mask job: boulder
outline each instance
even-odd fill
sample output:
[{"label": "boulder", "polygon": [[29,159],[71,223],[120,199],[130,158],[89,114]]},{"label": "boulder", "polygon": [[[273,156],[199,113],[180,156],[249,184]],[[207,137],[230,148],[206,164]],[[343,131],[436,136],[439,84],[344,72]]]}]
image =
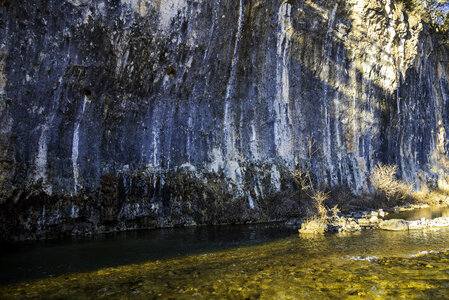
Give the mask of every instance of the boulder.
[{"label": "boulder", "polygon": [[388,220],[384,220],[379,223],[379,228],[384,230],[399,231],[404,230],[408,230],[409,228],[408,224],[405,220],[399,219],[392,219]]},{"label": "boulder", "polygon": [[380,219],[376,216],[372,215],[374,216],[371,216],[370,221],[369,219],[370,223],[378,223]]}]

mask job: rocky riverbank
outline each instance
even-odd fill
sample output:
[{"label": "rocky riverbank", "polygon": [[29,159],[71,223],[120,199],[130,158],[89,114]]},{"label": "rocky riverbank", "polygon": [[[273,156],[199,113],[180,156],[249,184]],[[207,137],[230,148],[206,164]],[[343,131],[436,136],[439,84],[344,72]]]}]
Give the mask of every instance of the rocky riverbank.
[{"label": "rocky riverbank", "polygon": [[[382,209],[370,211],[355,212],[344,215],[341,214],[332,216],[326,219],[314,218],[300,222],[301,228],[299,229],[299,233],[304,234],[320,234],[328,232],[353,232],[368,229],[377,229],[394,231],[407,230],[417,230],[429,228],[444,227],[449,226],[449,217],[443,216],[429,219],[424,217],[417,220],[408,220],[395,218],[393,219],[385,219],[386,216],[391,213],[398,213],[410,209],[405,207],[397,207],[390,211],[385,211]],[[413,209],[425,208],[429,206],[414,206]]]}]

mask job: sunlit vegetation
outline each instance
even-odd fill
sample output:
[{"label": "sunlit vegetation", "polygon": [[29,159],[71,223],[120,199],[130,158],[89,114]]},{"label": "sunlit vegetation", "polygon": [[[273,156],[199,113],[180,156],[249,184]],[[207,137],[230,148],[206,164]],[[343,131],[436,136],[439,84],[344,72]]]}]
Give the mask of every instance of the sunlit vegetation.
[{"label": "sunlit vegetation", "polygon": [[371,173],[370,176],[371,183],[376,190],[377,195],[377,199],[382,198],[386,199],[390,203],[394,204],[399,203],[403,201],[410,195],[412,191],[412,187],[409,185],[396,179],[397,166],[393,165],[386,165],[378,163]]},{"label": "sunlit vegetation", "polygon": [[406,183],[396,178],[398,169],[396,165],[386,165],[379,163],[373,170],[370,175],[370,181],[375,190],[373,201],[377,201],[383,203],[387,206],[398,205],[410,203],[421,203],[433,205],[440,204],[446,197],[445,191],[437,190],[432,190],[423,185],[419,190],[414,190],[413,184]]},{"label": "sunlit vegetation", "polygon": [[310,171],[303,171],[302,169],[298,169],[292,173],[294,178],[301,189],[307,196],[311,200],[314,211],[312,213],[302,224],[300,232],[307,233],[316,233],[321,234],[326,232],[330,223],[337,218],[340,211],[337,204],[331,208],[325,206],[325,202],[329,200],[329,193],[316,189],[311,179]]},{"label": "sunlit vegetation", "polygon": [[443,190],[428,188],[423,182],[417,189],[414,182],[409,183],[398,178],[398,167],[395,165],[389,165],[378,163],[373,169],[369,176],[369,180],[370,184],[373,188],[374,193],[370,195],[345,197],[338,199],[331,199],[331,193],[317,189],[311,179],[310,172],[299,169],[292,174],[298,186],[300,187],[302,199],[307,199],[310,206],[307,217],[301,225],[300,233],[315,234],[322,234],[329,231],[335,231],[335,228],[341,227],[341,231],[350,231],[359,228],[355,223],[353,229],[350,225],[347,229],[344,225],[345,218],[340,217],[340,209],[338,205],[331,207],[331,203],[339,203],[350,202],[359,209],[376,208],[392,208],[397,206],[420,205],[424,204],[433,205],[440,205],[447,202],[447,192]]}]

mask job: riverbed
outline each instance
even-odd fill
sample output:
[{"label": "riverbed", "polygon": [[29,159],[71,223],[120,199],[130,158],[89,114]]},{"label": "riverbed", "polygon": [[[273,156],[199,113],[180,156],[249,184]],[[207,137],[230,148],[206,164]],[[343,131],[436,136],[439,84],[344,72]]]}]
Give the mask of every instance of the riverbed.
[{"label": "riverbed", "polygon": [[[246,298],[278,299],[325,298],[448,298],[449,292],[449,228],[442,228],[396,232],[377,230],[366,230],[361,232],[316,236],[298,235],[295,228],[279,224],[252,225],[191,228],[137,232],[79,241],[61,241],[48,244],[31,244],[16,256],[22,257],[23,262],[11,253],[2,258],[3,285],[0,289],[0,297],[5,298],[96,298],[100,297],[115,298],[197,298],[201,299]],[[33,270],[32,266],[46,268],[47,275],[41,272],[29,272],[28,277],[18,272],[11,272],[12,280],[6,280],[4,274],[9,274],[4,264],[9,258],[11,263],[5,265],[12,270],[20,266]],[[70,270],[54,266],[70,264]],[[32,263],[33,259],[41,263]]]}]

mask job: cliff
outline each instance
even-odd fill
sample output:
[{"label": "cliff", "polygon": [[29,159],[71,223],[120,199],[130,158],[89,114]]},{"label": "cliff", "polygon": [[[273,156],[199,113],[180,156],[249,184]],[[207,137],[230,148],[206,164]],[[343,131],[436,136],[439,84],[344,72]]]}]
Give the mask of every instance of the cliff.
[{"label": "cliff", "polygon": [[445,187],[448,167],[446,132],[449,128],[448,49],[442,46],[416,13],[406,11],[392,0],[305,1],[231,0],[207,1],[185,0],[2,0],[0,6],[0,236],[4,239],[30,239],[116,230],[202,224],[237,223],[284,219],[302,214],[301,198],[290,196],[298,189],[290,173],[297,168],[310,171],[316,185],[322,188],[346,187],[356,194],[370,193],[369,173],[378,162],[397,165],[402,179],[419,187]]}]

